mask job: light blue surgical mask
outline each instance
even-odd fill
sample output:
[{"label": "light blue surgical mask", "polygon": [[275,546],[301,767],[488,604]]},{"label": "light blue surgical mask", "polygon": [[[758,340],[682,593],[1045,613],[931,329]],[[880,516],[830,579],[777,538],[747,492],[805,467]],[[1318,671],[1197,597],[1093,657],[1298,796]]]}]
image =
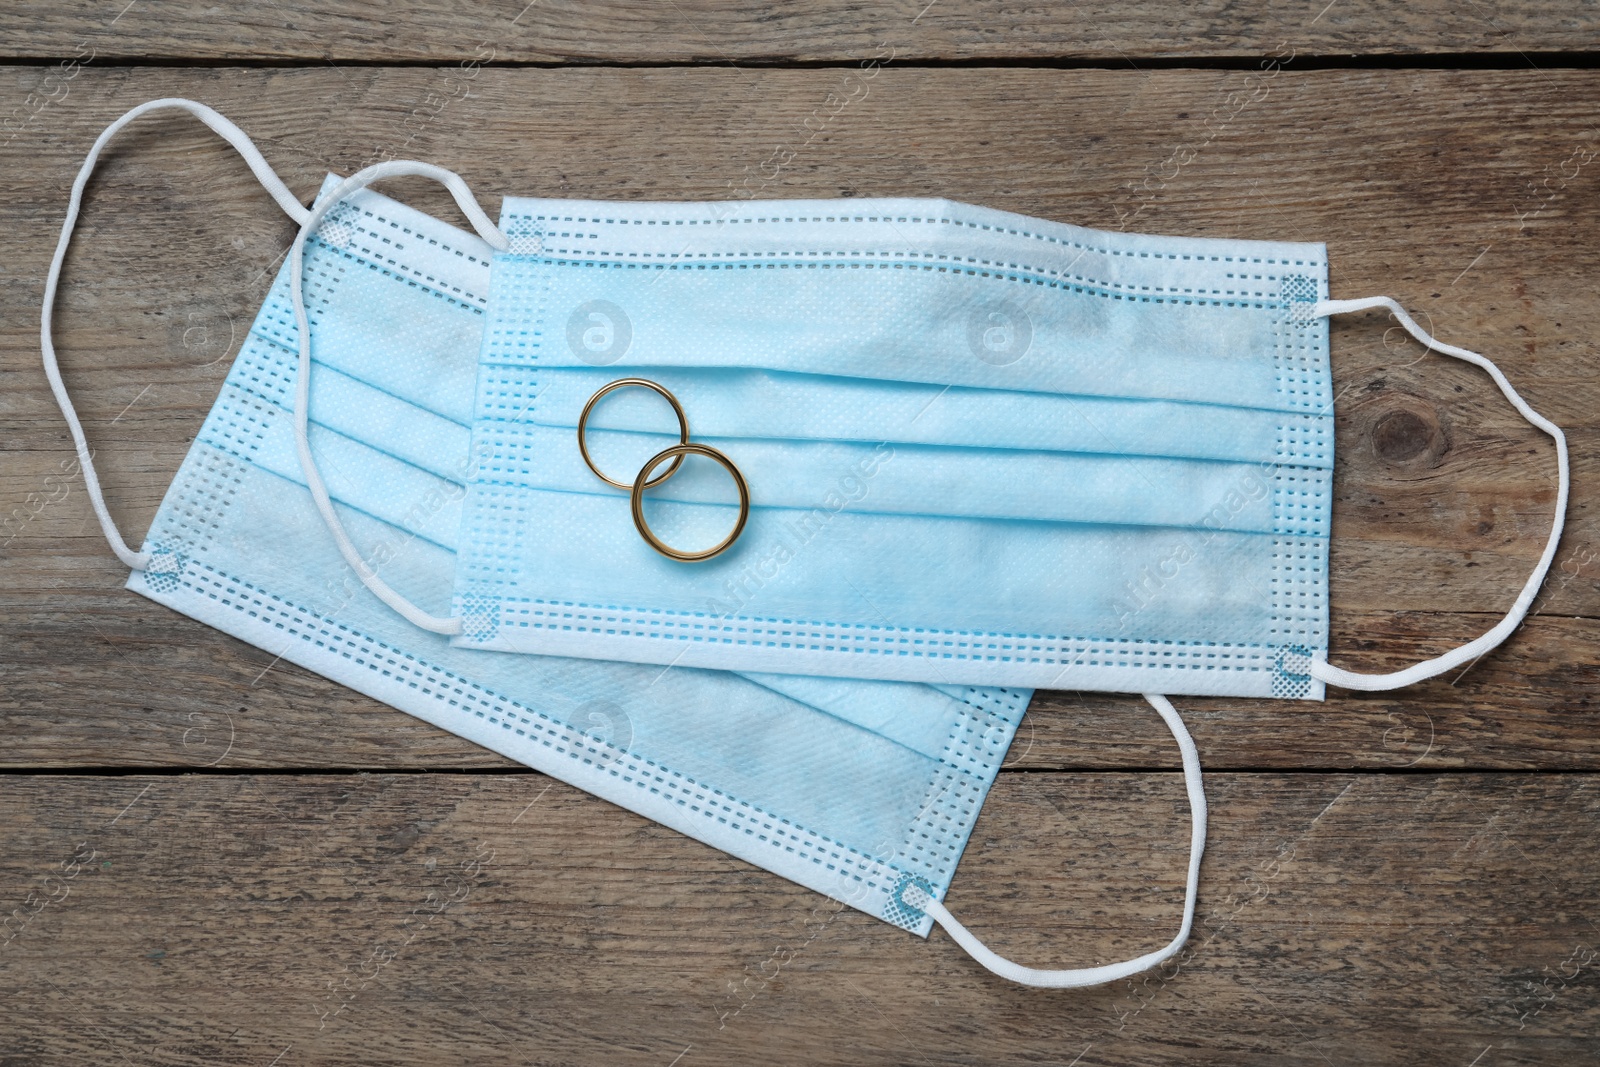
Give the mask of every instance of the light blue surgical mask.
[{"label": "light blue surgical mask", "polygon": [[[901,927],[925,935],[942,910],[941,899],[1031,692],[674,668],[461,649],[397,616],[364,589],[339,554],[304,484],[292,411],[299,342],[287,265],[282,269],[137,554],[127,547],[105,509],[87,447],[55,364],[49,321],[61,263],[88,174],[106,140],[140,113],[169,105],[193,112],[237,146],[292,218],[309,218],[236,128],[214,112],[186,102],[160,101],[131,112],[104,134],[84,165],[48,284],[43,333],[46,368],[81,451],[92,499],[113,547],[132,569],[127,587],[238,638]],[[306,436],[363,566],[403,586],[425,606],[443,610],[450,600],[462,498],[474,461],[468,444],[491,249],[474,236],[368,191],[330,202],[331,176],[319,202],[330,206],[298,263],[312,326],[315,369]],[[1184,923],[1170,947],[1122,965],[1069,972],[1019,971],[1011,977],[1063,985],[1103,981],[1164,959],[1182,943],[1191,921],[1205,825],[1197,756],[1169,706],[1161,712],[1179,730],[1197,809]]]},{"label": "light blue surgical mask", "polygon": [[[1328,679],[1328,563],[1334,448],[1327,314],[1371,305],[1328,302],[1324,246],[1104,233],[956,203],[922,200],[643,204],[507,198],[500,221],[509,246],[495,255],[473,435],[481,454],[464,505],[455,611],[466,647],[870,678],[1191,694],[1320,698]],[[587,398],[608,381],[627,376],[654,380],[678,397],[697,439],[715,447],[743,471],[753,504],[740,542],[714,560],[690,565],[665,557],[641,540],[622,495],[585,468],[574,437]],[[735,525],[737,508],[723,471],[702,462],[651,491],[654,531],[670,545],[709,545]],[[589,421],[592,447],[612,446],[610,469],[633,472],[676,438],[652,396],[635,390]],[[1555,533],[1523,599],[1530,599],[1555,548]],[[1482,652],[1472,647],[1436,663],[1429,673]]]}]

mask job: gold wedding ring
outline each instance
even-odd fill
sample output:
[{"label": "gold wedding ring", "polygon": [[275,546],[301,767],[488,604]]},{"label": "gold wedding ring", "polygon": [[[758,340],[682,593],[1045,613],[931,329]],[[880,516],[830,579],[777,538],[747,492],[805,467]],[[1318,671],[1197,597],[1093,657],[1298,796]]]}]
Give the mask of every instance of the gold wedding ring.
[{"label": "gold wedding ring", "polygon": [[[750,507],[748,486],[740,470],[724,453],[708,445],[690,442],[687,418],[676,397],[662,385],[645,378],[624,378],[609,383],[596,392],[587,402],[578,421],[577,434],[580,453],[585,463],[594,474],[609,485],[629,491],[633,522],[642,538],[658,553],[680,562],[699,562],[715,557],[727,549],[739,538],[748,520]],[[644,491],[665,482],[676,473],[687,455],[700,455],[717,461],[730,473],[739,495],[739,515],[733,530],[723,541],[705,551],[687,552],[668,545],[656,536],[644,516]],[[680,426],[680,443],[658,453],[643,465],[631,485],[614,480],[599,470],[589,454],[586,443],[586,425],[592,411],[599,400],[612,391],[627,387],[643,387],[658,393],[672,405]],[[656,468],[670,459],[671,463],[661,475],[651,478]]]},{"label": "gold wedding ring", "polygon": [[[631,489],[631,507],[634,524],[645,541],[660,554],[681,562],[698,562],[712,558],[729,548],[741,535],[749,516],[749,494],[746,481],[737,467],[724,453],[710,446],[697,443],[681,443],[659,452],[642,467]],[[701,455],[719,462],[732,476],[740,498],[738,519],[732,531],[723,541],[708,549],[696,552],[686,552],[668,545],[659,539],[650,528],[643,514],[643,493],[652,483],[647,480],[651,472],[665,460],[672,457],[675,467],[686,455]]]},{"label": "gold wedding ring", "polygon": [[[616,390],[628,387],[640,387],[650,389],[666,399],[673,409],[680,427],[680,444],[687,444],[691,436],[686,416],[677,398],[663,386],[648,379],[633,377],[612,381],[593,394],[584,407],[578,422],[577,435],[580,453],[586,465],[600,479],[613,487],[626,491],[632,489],[632,484],[611,479],[599,469],[589,454],[586,443],[586,424],[595,406],[603,397]],[[665,482],[676,472],[684,460],[679,455],[672,466],[654,480],[647,483],[645,488],[650,488]]]}]

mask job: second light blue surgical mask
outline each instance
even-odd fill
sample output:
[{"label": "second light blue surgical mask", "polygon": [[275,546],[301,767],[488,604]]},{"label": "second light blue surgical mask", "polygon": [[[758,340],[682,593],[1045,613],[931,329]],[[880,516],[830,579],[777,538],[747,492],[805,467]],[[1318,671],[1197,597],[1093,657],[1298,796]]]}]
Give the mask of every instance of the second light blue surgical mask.
[{"label": "second light blue surgical mask", "polygon": [[[42,334],[46,368],[78,447],[91,499],[113,547],[131,568],[128,588],[261,648],[910,931],[926,934],[935,919],[947,924],[985,965],[1014,980],[1060,986],[1106,981],[1160,961],[1181,946],[1192,921],[1205,823],[1197,756],[1173,709],[1156,697],[1157,707],[1180,740],[1195,817],[1181,930],[1167,947],[1126,963],[1066,972],[1035,972],[992,956],[942,909],[941,900],[1030,695],[1028,691],[734,673],[463,649],[402,619],[362,587],[329,536],[302,474],[294,409],[300,342],[288,263],[273,286],[138,553],[124,543],[105,507],[84,436],[55,362],[50,311],[82,192],[101,148],[116,131],[146,111],[174,107],[194,113],[238,148],[292,218],[309,219],[239,130],[211,110],[178,100],[139,107],[106,131],[83,166],[48,281]],[[475,461],[468,446],[491,248],[476,237],[368,191],[334,203],[332,177],[322,188],[329,211],[294,257],[311,323],[315,364],[306,434],[349,542],[366,572],[382,574],[436,611],[451,599],[464,484]]]}]

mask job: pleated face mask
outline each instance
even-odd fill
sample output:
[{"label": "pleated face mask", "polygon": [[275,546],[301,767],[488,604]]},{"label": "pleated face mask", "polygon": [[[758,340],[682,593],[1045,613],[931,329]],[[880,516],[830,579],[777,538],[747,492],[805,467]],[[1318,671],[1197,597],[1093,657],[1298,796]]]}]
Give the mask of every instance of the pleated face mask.
[{"label": "pleated face mask", "polygon": [[[195,114],[235,145],[291,218],[309,218],[241,132],[212,110],[184,101],[158,101],[134,110],[106,131],[82,167],[47,288],[43,326],[45,366],[82,456],[87,488],[113,549],[132,568],[128,588],[240,639],[904,929],[926,936],[1031,692],[729,672],[460,649],[397,616],[355,581],[306,486],[296,439],[305,441],[328,478],[324,484],[360,561],[440,611],[451,602],[462,497],[472,469],[471,423],[492,248],[477,237],[368,191],[332,202],[312,236],[280,272],[138,553],[127,547],[107,513],[83,434],[57,368],[49,331],[55,290],[82,193],[101,148],[119,128],[146,111],[175,106]],[[1031,972],[994,957],[985,964],[1018,979],[1077,986],[1130,973],[1178,949],[1191,923],[1205,822],[1197,759],[1175,712],[1161,707],[1184,747],[1196,817],[1183,925],[1170,947],[1130,963],[1075,971]],[[300,380],[291,267],[300,272],[314,340],[315,371],[304,435],[296,434],[295,385]]]},{"label": "pleated face mask", "polygon": [[[506,198],[494,257],[473,424],[477,463],[464,501],[451,617],[414,617],[466,647],[708,667],[937,683],[1320,699],[1327,681],[1360,688],[1404,684],[1470,660],[1505,637],[1529,605],[1557,547],[1566,494],[1565,442],[1481,356],[1433,341],[1391,300],[1329,301],[1324,246],[1104,233],[941,200],[634,204]],[[1334,442],[1327,316],[1371,307],[1387,307],[1425,345],[1485,367],[1519,411],[1558,441],[1560,497],[1548,546],[1511,613],[1485,637],[1402,673],[1366,678],[1328,664],[1328,558]],[[442,175],[469,212],[477,207],[454,175]]]},{"label": "pleated face mask", "polygon": [[[495,258],[474,430],[483,457],[465,502],[456,608],[466,646],[876,678],[1240,696],[1321,696],[1308,665],[1327,649],[1327,570],[1333,442],[1326,320],[1309,313],[1327,287],[1322,246],[1110,235],[950,202],[922,200],[804,201],[665,205],[507,199],[500,221],[511,245]],[[576,446],[580,413],[598,388],[625,376],[659,382],[679,400],[694,437],[728,457],[749,484],[748,521],[737,544],[694,565],[665,556],[639,535],[626,497],[588,471]],[[741,515],[724,471],[700,461],[649,492],[648,525],[669,546],[713,544]],[[632,473],[673,441],[648,395],[633,391],[594,413],[585,442],[613,454],[601,468]]]}]

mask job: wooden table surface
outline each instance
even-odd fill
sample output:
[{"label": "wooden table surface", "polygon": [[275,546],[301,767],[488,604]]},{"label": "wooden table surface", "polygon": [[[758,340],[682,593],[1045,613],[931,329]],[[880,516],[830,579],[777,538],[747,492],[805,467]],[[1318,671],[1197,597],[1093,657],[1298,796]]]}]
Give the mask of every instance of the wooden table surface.
[{"label": "wooden table surface", "polygon": [[[1596,509],[1600,312],[1600,6],[1348,0],[1064,3],[642,0],[194,5],[137,0],[9,3],[0,14],[0,764],[0,1064],[1114,1064],[1572,1064],[1600,1055],[1600,700],[1600,510]],[[1207,769],[1213,815],[1195,935],[1179,960],[1140,979],[1090,991],[1032,991],[992,978],[938,930],[925,942],[533,772],[126,592],[77,479],[60,478],[72,448],[40,367],[36,327],[44,277],[76,167],[102,127],[134,103],[169,94],[208,101],[246,128],[298,196],[387,153],[459,170],[495,213],[499,194],[699,200],[746,188],[781,197],[942,196],[1104,229],[1328,242],[1335,296],[1395,295],[1443,337],[1491,355],[1532,405],[1567,429],[1574,468],[1567,532],[1536,610],[1505,646],[1463,671],[1396,693],[1331,692],[1325,703],[1180,699]],[[1553,452],[1476,370],[1422,352],[1377,315],[1341,318],[1332,329],[1337,431],[1332,576],[1333,661],[1389,670],[1477,635],[1506,610],[1543,544],[1554,504]],[[293,234],[234,156],[191,120],[148,119],[115,144],[94,181],[57,316],[58,344],[116,515],[135,542],[152,517]],[[1133,698],[1056,691],[1036,696],[951,887],[950,905],[1004,954],[1043,966],[1122,958],[1165,941],[1180,903],[1187,817],[1174,748],[1156,716]],[[461,861],[486,856],[465,897],[417,919]],[[385,191],[454,220],[433,189],[401,181]],[[875,58],[866,95],[840,87]]]}]

